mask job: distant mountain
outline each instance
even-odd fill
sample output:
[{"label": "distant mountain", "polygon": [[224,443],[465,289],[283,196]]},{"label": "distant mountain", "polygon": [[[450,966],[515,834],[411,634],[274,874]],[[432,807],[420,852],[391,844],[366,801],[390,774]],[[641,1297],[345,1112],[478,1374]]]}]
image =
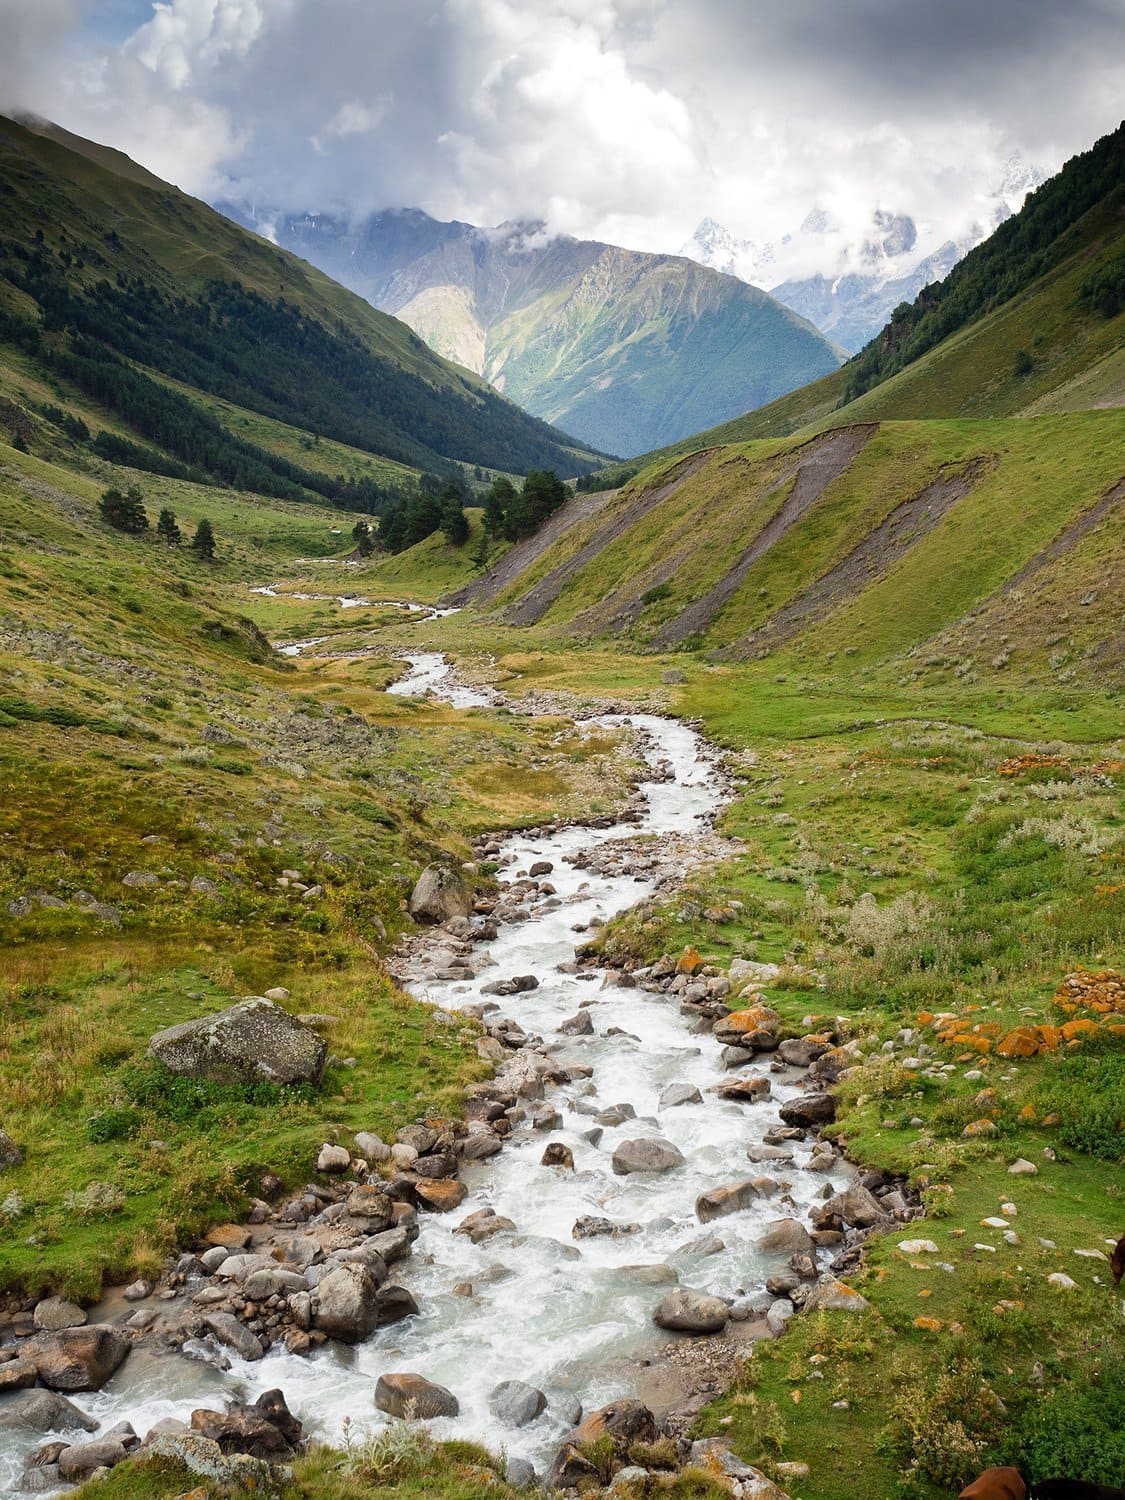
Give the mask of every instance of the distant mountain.
[{"label": "distant mountain", "polygon": [[[324,438],[407,469],[449,469],[454,462],[519,473],[549,467],[571,476],[590,468],[591,453],[500,396],[476,377],[441,360],[405,325],[375,310],[323,274],[137,167],[125,156],[41,122],[0,119],[0,189],[6,205],[0,255],[0,360],[30,358],[52,386],[62,384],[98,403],[98,455],[138,467],[294,499],[314,493],[345,504],[355,497],[334,469],[320,470],[316,443]],[[248,412],[289,428],[280,452],[248,434]],[[229,403],[244,415],[220,419],[215,403]]]},{"label": "distant mountain", "polygon": [[600,449],[628,454],[671,441],[767,401],[837,367],[841,358],[833,345],[812,326],[756,288],[683,258],[639,253],[597,242],[548,235],[539,224],[506,224],[493,229],[437,221],[417,210],[387,211],[353,224],[328,215],[248,213],[222,205],[279,244],[313,262],[379,308],[404,320],[439,353],[476,372],[522,406]]},{"label": "distant mountain", "polygon": [[740,238],[711,217],[705,218],[680,253],[703,264],[758,286],[807,319],[848,352],[855,353],[879,332],[896,305],[914,300],[923,287],[942,278],[972,248],[1021,207],[1026,195],[1044,181],[1043,175],[1017,152],[1008,158],[991,197],[986,222],[976,224],[968,235],[927,248],[913,217],[884,209],[875,209],[863,231],[849,235],[823,207],[810,210],[795,234],[787,234],[777,243]]}]

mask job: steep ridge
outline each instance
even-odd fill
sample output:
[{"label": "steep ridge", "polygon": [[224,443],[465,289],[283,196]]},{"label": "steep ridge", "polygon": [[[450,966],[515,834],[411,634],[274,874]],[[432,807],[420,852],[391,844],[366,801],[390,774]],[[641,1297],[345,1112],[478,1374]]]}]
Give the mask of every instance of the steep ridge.
[{"label": "steep ridge", "polygon": [[681,257],[638,253],[598,242],[546,236],[540,225],[504,225],[489,231],[461,223],[440,223],[414,209],[379,214],[353,226],[327,216],[269,216],[269,229],[279,242],[316,263],[384,310],[399,316],[440,353],[470,367],[529,410],[604,450],[631,454],[681,437],[794,388],[838,366],[839,352],[814,326],[755,287]]},{"label": "steep ridge", "polygon": [[[211,476],[284,495],[309,486],[302,473],[287,472],[274,453],[247,453],[247,441],[202,412],[193,392],[415,468],[443,467],[456,460],[519,473],[541,466],[572,475],[589,466],[589,452],[525,413],[474,377],[436,357],[410,330],[287,253],[242,230],[212,210],[90,143],[80,152],[63,132],[47,135],[5,119],[0,122],[0,184],[7,202],[0,268],[0,334],[6,347],[85,393],[144,440],[165,454],[193,478]],[[313,461],[288,467],[313,473]]]}]

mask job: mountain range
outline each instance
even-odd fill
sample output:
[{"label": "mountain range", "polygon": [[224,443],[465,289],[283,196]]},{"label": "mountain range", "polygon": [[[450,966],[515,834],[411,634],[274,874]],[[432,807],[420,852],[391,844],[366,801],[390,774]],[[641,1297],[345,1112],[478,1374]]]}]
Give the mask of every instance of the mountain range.
[{"label": "mountain range", "polygon": [[880,207],[873,210],[863,228],[849,232],[826,210],[816,206],[807,213],[798,230],[776,241],[741,238],[711,217],[705,217],[679,253],[705,265],[758,286],[814,324],[850,354],[857,351],[877,334],[896,306],[913,300],[923,287],[938,281],[972,248],[1021,207],[1025,197],[1046,179],[1017,152],[1009,157],[979,221],[965,234],[934,243],[936,236],[920,228],[912,216]]},{"label": "mountain range", "polygon": [[506,224],[493,229],[436,220],[416,209],[383,212],[354,223],[328,215],[249,212],[224,203],[224,210],[312,262],[383,310],[403,320],[440,354],[482,376],[525,409],[603,450],[627,455],[672,441],[771,400],[839,366],[841,354],[823,333],[758,289],[681,257],[646,254],[598,242],[548,235],[539,224]]}]

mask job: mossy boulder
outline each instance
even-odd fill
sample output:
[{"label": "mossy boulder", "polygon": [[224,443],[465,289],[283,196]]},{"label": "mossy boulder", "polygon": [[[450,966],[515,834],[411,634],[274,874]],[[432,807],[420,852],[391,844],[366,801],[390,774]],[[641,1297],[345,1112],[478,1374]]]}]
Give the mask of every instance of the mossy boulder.
[{"label": "mossy boulder", "polygon": [[328,1049],[322,1037],[266,997],[251,996],[221,1012],[176,1025],[152,1036],[148,1053],[173,1073],[225,1083],[264,1081],[280,1084],[317,1083],[321,1078]]}]

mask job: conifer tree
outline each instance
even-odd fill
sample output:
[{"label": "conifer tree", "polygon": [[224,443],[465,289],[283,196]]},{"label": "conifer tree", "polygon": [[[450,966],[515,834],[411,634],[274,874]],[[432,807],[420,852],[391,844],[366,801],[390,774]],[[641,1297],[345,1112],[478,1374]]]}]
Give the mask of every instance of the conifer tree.
[{"label": "conifer tree", "polygon": [[366,520],[358,520],[353,528],[352,534],[355,545],[355,552],[361,557],[368,557],[373,553],[375,544],[370,525]]},{"label": "conifer tree", "polygon": [[156,535],[169,546],[179,546],[182,541],[182,534],[178,526],[174,512],[168,508],[163,508],[160,512],[156,528]]},{"label": "conifer tree", "polygon": [[214,560],[215,552],[215,540],[212,526],[208,519],[204,518],[199,521],[191,546],[202,559],[208,561]]},{"label": "conifer tree", "polygon": [[98,510],[104,520],[112,527],[128,534],[141,535],[150,528],[143,502],[143,495],[136,486],[132,486],[123,493],[115,487],[106,490],[98,503]]},{"label": "conifer tree", "polygon": [[445,494],[441,513],[440,526],[449,545],[462,546],[469,538],[469,525],[459,492],[451,488]]}]

